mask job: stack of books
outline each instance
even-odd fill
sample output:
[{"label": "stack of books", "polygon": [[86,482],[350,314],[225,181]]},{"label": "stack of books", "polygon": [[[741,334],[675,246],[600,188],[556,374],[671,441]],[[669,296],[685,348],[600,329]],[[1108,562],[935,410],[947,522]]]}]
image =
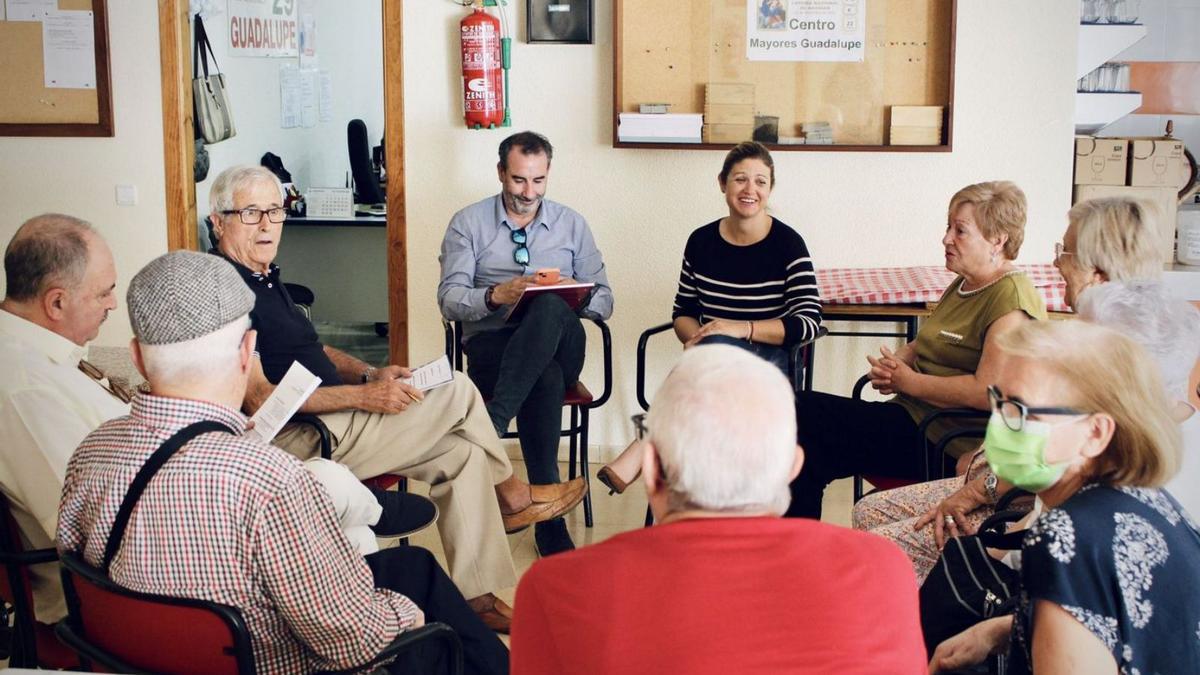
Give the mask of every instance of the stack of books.
[{"label": "stack of books", "polygon": [[889,130],[889,141],[891,145],[941,145],[942,139],[943,106],[891,106],[891,122]]},{"label": "stack of books", "polygon": [[706,143],[735,143],[752,139],[754,124],[754,85],[750,83],[707,83],[706,90],[703,136]]},{"label": "stack of books", "polygon": [[806,144],[833,144],[834,140],[831,125],[827,122],[807,122],[802,124],[802,129]]},{"label": "stack of books", "polygon": [[620,142],[689,143],[701,143],[702,114],[684,113],[659,113],[653,114],[631,113],[619,113],[617,135]]}]

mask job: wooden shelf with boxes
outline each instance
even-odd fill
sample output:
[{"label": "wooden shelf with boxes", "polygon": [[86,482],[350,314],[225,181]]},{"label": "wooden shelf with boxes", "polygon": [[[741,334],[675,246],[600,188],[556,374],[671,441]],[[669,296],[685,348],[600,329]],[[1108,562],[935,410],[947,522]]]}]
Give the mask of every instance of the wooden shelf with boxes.
[{"label": "wooden shelf with boxes", "polygon": [[[950,152],[952,148],[956,0],[870,0],[864,4],[863,61],[828,62],[748,60],[747,2],[722,0],[614,0],[614,31],[613,146],[619,148],[725,150],[741,140],[751,140],[755,130],[772,150],[834,152]],[[702,137],[688,142],[639,136],[637,142],[621,138],[620,115],[639,113],[640,103],[668,103],[672,112],[704,115]],[[807,143],[804,135],[824,142]],[[904,124],[894,121],[898,109]]]}]

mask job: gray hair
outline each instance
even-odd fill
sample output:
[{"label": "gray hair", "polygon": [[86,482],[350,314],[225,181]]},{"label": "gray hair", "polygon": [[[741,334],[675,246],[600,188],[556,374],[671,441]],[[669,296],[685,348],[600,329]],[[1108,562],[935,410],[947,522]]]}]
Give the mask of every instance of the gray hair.
[{"label": "gray hair", "polygon": [[265,167],[250,165],[236,165],[223,170],[215,179],[209,194],[210,213],[220,217],[222,212],[234,209],[234,197],[237,192],[242,191],[259,182],[267,182],[275,186],[280,195],[281,204],[284,199],[284,189],[277,176]]},{"label": "gray hair", "polygon": [[236,376],[239,367],[240,347],[242,338],[251,327],[251,320],[247,314],[213,332],[187,341],[165,344],[152,345],[139,342],[147,377],[153,384],[168,383],[175,385],[199,382],[220,382]]},{"label": "gray hair", "polygon": [[55,213],[47,213],[29,219],[19,228],[7,247],[4,258],[7,297],[15,301],[24,302],[35,299],[52,287],[72,289],[82,282],[89,262],[89,237],[98,235],[90,223],[72,216]]},{"label": "gray hair", "polygon": [[693,509],[730,512],[768,511],[782,515],[790,501],[789,480],[796,456],[796,427],[793,390],[778,368],[744,350],[728,345],[709,345],[687,349],[658,392],[647,416],[648,438],[657,450],[664,471],[670,510]]},{"label": "gray hair", "polygon": [[1113,282],[1092,286],[1079,297],[1079,315],[1083,320],[1109,327],[1127,336],[1143,347],[1160,367],[1168,399],[1186,401],[1189,375],[1200,354],[1200,310],[1171,294],[1162,283],[1151,281]]},{"label": "gray hair", "polygon": [[1074,254],[1078,263],[1086,270],[1096,270],[1104,273],[1110,281],[1124,281],[1161,278],[1162,268],[1156,209],[1148,203],[1125,197],[1114,197],[1083,201],[1072,207],[1068,215],[1070,225],[1075,228],[1076,241]]}]

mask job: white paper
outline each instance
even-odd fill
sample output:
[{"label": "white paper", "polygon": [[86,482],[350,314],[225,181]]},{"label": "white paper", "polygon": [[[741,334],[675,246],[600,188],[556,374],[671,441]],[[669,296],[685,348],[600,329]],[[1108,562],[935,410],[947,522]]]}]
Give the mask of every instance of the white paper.
[{"label": "white paper", "polygon": [[301,122],[301,78],[300,73],[293,64],[286,64],[280,67],[279,79],[280,83],[280,126],[285,129],[299,126]]},{"label": "white paper", "polygon": [[96,72],[93,15],[91,11],[45,11],[42,20],[44,76],[44,87],[51,88],[96,89]]},{"label": "white paper", "polygon": [[401,378],[402,382],[409,384],[422,391],[427,391],[450,383],[453,379],[453,371],[447,356],[445,354],[432,361],[413,369],[411,378]]},{"label": "white paper", "polygon": [[331,122],[333,118],[333,79],[329,70],[321,70],[319,74],[319,121],[323,123]]},{"label": "white paper", "polygon": [[12,21],[41,21],[47,12],[57,11],[57,0],[6,0],[5,4],[6,8],[5,20]]},{"label": "white paper", "polygon": [[747,8],[747,60],[756,61],[860,62],[864,60],[866,0],[745,0]]},{"label": "white paper", "polygon": [[265,443],[269,443],[317,388],[322,380],[296,361],[291,366],[271,395],[251,418],[254,423],[254,428],[247,432],[247,436],[253,436]]},{"label": "white paper", "polygon": [[315,15],[310,12],[301,13],[299,24],[299,59],[301,68],[315,68],[317,55],[316,46],[316,24]]},{"label": "white paper", "polygon": [[318,119],[318,73],[314,70],[300,70],[300,100],[301,126],[308,128],[314,127]]}]

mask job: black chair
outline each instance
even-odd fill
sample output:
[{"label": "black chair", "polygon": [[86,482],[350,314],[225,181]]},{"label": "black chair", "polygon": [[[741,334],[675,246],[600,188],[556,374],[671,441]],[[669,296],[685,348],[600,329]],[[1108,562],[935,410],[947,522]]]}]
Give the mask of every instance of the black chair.
[{"label": "black chair", "polygon": [[365,123],[360,119],[353,119],[347,125],[347,137],[349,160],[355,188],[355,203],[368,204],[381,204],[387,201],[382,189],[377,175],[373,170],[370,144]]},{"label": "black chair", "polygon": [[[56,629],[59,638],[78,653],[87,665],[96,664],[112,672],[129,673],[191,673],[251,675],[256,672],[249,631],[239,610],[232,606],[207,601],[136,592],[117,585],[99,569],[83,561],[77,553],[67,553],[62,558],[63,583],[70,615]],[[425,639],[442,643],[448,650],[452,672],[462,673],[461,643],[454,631],[442,623],[432,623],[414,630],[403,632],[371,661],[355,669],[331,672],[343,673],[358,672],[396,657]]]},{"label": "black chair", "polygon": [[[569,439],[568,479],[574,479],[576,475],[576,457],[579,462],[579,473],[586,482],[589,478],[588,437],[591,411],[605,404],[611,395],[612,383],[612,362],[611,333],[606,323],[601,319],[588,318],[599,330],[602,339],[603,359],[603,388],[600,396],[594,396],[581,380],[567,389],[563,404],[570,409],[570,422],[567,428],[561,430],[560,435]],[[446,354],[455,370],[462,371],[464,366],[461,322],[443,322]],[[593,527],[593,513],[590,489],[584,496],[585,526]],[[507,431],[501,437],[505,439],[518,438],[517,432]]]},{"label": "black chair", "polygon": [[[991,412],[962,407],[935,410],[924,418],[918,426],[917,437],[914,441],[923,455],[925,481],[946,477],[954,473],[954,460],[944,452],[949,444],[960,438],[984,438],[985,430],[982,425],[952,430],[933,440],[928,437],[930,425],[939,420],[956,419],[987,419]],[[919,482],[911,479],[875,474],[854,475],[853,492],[855,503],[867,494],[864,481],[874,486],[872,491],[892,489]],[[851,394],[853,398],[861,400],[863,392],[870,380],[868,375],[863,375],[855,384]]]}]

